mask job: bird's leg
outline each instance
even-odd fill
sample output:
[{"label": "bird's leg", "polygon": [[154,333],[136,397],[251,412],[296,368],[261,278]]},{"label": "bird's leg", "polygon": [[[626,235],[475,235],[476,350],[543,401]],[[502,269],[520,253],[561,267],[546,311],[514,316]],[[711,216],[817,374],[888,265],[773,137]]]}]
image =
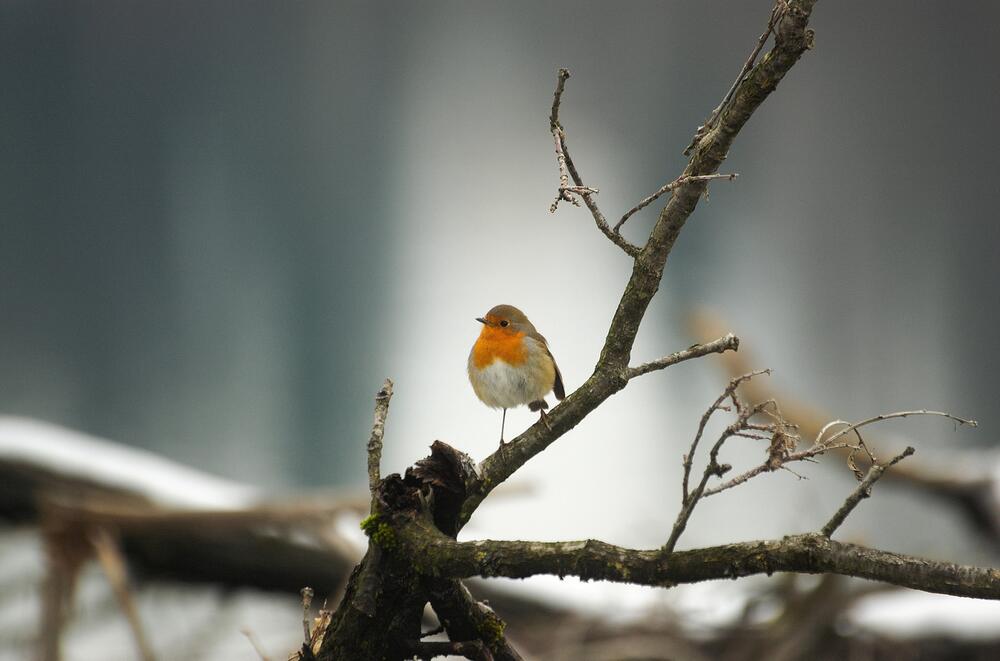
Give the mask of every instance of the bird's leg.
[{"label": "bird's leg", "polygon": [[502,417],[502,422],[500,438],[500,443],[501,449],[505,445],[504,438],[504,429],[505,423],[506,409],[504,407]]},{"label": "bird's leg", "polygon": [[552,430],[547,417],[546,413],[544,409],[539,409],[540,417],[539,421],[551,432]]}]

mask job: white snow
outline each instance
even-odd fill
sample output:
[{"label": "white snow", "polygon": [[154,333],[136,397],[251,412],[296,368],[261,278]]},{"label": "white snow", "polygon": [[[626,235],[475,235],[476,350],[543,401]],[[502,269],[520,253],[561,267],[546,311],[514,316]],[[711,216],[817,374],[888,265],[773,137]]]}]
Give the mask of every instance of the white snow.
[{"label": "white snow", "polygon": [[20,462],[46,468],[62,475],[84,478],[142,494],[154,502],[169,506],[211,509],[231,509],[248,507],[256,501],[256,491],[251,487],[190,468],[150,452],[125,446],[38,420],[0,415],[0,461]]},{"label": "white snow", "polygon": [[962,639],[994,640],[1000,638],[1000,602],[962,598],[945,595],[900,590],[886,593],[871,595],[860,600],[850,611],[847,618],[849,624],[863,630],[891,635],[900,638],[923,638],[934,635],[945,635]]}]

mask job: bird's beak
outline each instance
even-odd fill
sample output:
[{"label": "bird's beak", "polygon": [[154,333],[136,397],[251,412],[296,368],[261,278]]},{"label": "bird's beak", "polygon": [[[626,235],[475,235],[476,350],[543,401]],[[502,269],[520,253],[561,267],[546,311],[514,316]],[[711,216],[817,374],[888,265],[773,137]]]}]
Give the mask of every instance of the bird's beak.
[{"label": "bird's beak", "polygon": [[476,322],[477,321],[485,325],[487,323],[485,319],[483,318],[476,318]]}]

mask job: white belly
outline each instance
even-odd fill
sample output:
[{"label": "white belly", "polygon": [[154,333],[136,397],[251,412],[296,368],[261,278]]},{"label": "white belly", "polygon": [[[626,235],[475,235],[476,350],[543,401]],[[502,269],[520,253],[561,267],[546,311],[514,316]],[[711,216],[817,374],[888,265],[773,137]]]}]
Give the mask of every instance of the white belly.
[{"label": "white belly", "polygon": [[552,388],[554,380],[554,373],[550,376],[546,373],[545,364],[537,358],[532,357],[517,369],[502,360],[497,359],[491,364],[481,369],[477,369],[469,362],[469,376],[475,393],[485,405],[495,408],[511,408],[527,404],[534,401],[543,399]]}]

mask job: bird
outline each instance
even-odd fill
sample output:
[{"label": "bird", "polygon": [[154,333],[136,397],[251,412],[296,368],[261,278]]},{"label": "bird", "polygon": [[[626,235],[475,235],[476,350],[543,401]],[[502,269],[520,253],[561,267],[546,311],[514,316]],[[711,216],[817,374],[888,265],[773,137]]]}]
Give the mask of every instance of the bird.
[{"label": "bird", "polygon": [[541,421],[545,422],[545,410],[549,406],[544,397],[551,391],[559,401],[565,398],[565,392],[562,377],[546,341],[522,311],[512,305],[502,304],[492,308],[482,317],[476,318],[483,326],[471,350],[468,361],[468,375],[476,396],[489,407],[503,409],[500,439],[500,446],[504,447],[504,428],[507,409],[527,404],[531,411],[539,412]]}]

